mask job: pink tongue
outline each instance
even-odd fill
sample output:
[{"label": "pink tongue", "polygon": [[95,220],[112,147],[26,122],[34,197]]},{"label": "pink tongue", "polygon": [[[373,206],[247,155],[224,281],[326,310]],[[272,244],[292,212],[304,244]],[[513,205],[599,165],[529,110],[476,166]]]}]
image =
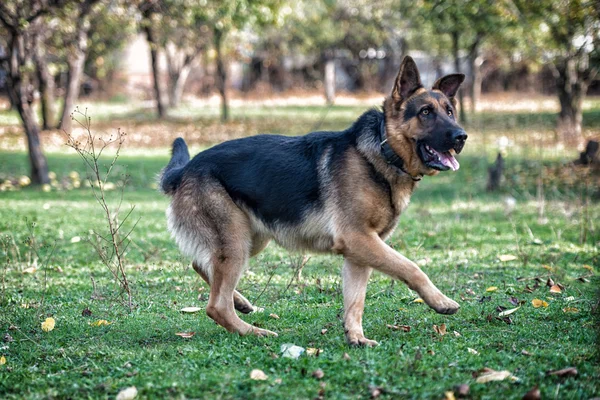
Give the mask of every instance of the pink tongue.
[{"label": "pink tongue", "polygon": [[439,157],[442,164],[448,167],[454,171],[458,170],[460,166],[458,162],[449,152],[441,153],[438,152]]}]

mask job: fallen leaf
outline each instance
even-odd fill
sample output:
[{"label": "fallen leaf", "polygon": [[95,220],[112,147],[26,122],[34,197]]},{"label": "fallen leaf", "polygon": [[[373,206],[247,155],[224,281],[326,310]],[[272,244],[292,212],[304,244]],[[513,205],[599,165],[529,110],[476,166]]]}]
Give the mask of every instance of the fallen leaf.
[{"label": "fallen leaf", "polygon": [[518,259],[516,256],[508,254],[503,254],[505,255],[499,255],[498,258],[500,261],[504,262],[517,260]]},{"label": "fallen leaf", "polygon": [[557,285],[552,285],[550,288],[550,292],[553,293],[560,293],[562,292],[561,288]]},{"label": "fallen leaf", "polygon": [[469,395],[470,389],[469,385],[467,384],[462,384],[455,387],[455,391],[456,391],[459,397],[465,397]]},{"label": "fallen leaf", "polygon": [[486,292],[493,292],[498,290],[498,288],[494,286],[490,286],[492,287],[488,287],[486,290]]},{"label": "fallen leaf", "polygon": [[523,400],[539,400],[541,399],[541,395],[540,391],[536,385],[534,388],[529,391],[524,395]]},{"label": "fallen leaf", "polygon": [[5,365],[6,363],[6,358],[4,356],[0,356],[0,365]]},{"label": "fallen leaf", "polygon": [[282,353],[282,357],[287,358],[297,359],[299,358],[301,354],[305,352],[305,349],[299,346],[294,345],[294,344],[287,343],[281,345],[280,349]]},{"label": "fallen leaf", "polygon": [[454,400],[456,399],[453,391],[446,391],[445,394],[444,400]]},{"label": "fallen leaf", "polygon": [[420,298],[416,298],[418,299],[413,300],[413,303],[424,303],[424,301]]},{"label": "fallen leaf", "polygon": [[410,332],[411,328],[410,326],[406,325],[393,325],[387,324],[386,327],[395,330],[401,330],[405,332]]},{"label": "fallen leaf", "polygon": [[583,269],[584,268],[590,271],[593,271],[593,267],[589,265],[583,265]]},{"label": "fallen leaf", "polygon": [[349,354],[348,353],[344,353],[343,358],[345,360],[350,360],[351,358]]},{"label": "fallen leaf", "polygon": [[497,315],[500,317],[507,316],[517,311],[520,307],[520,306],[515,308],[503,311]]},{"label": "fallen leaf", "polygon": [[70,242],[73,243],[77,243],[81,241],[81,238],[79,236],[75,236],[71,238]]},{"label": "fallen leaf", "polygon": [[321,335],[325,335],[326,334],[328,330],[326,329],[322,329],[321,331]]},{"label": "fallen leaf", "polygon": [[312,374],[313,377],[317,379],[322,379],[324,376],[324,371],[323,373],[322,369],[316,369]]},{"label": "fallen leaf", "polygon": [[564,309],[563,307],[563,312],[568,313],[578,313],[579,311],[579,309],[572,307],[565,307]]},{"label": "fallen leaf", "polygon": [[281,384],[282,382],[282,378],[276,378],[274,381],[275,384]]},{"label": "fallen leaf", "polygon": [[111,322],[109,322],[106,320],[97,320],[97,321],[90,323],[90,326],[98,327],[101,326],[106,326],[111,324]]},{"label": "fallen leaf", "polygon": [[501,381],[507,379],[514,380],[512,381],[516,381],[519,379],[506,370],[502,371],[497,371],[489,369],[485,369],[487,370],[477,378],[476,381],[478,383],[487,383],[493,381]]},{"label": "fallen leaf", "polygon": [[21,272],[24,274],[32,274],[36,272],[37,270],[37,268],[35,267],[30,267],[25,269]]},{"label": "fallen leaf", "polygon": [[577,279],[577,280],[583,283],[588,283],[590,282],[589,279],[585,278],[587,277],[582,276],[578,278]]},{"label": "fallen leaf", "polygon": [[521,353],[522,354],[526,356],[531,356],[532,354],[525,350],[522,350]]},{"label": "fallen leaf", "polygon": [[532,304],[535,308],[544,307],[548,307],[548,303],[545,301],[538,299],[534,299],[532,300]]},{"label": "fallen leaf", "polygon": [[310,356],[316,356],[318,357],[323,351],[322,349],[314,348],[307,348],[306,350],[306,354]]},{"label": "fallen leaf", "polygon": [[192,338],[195,334],[195,332],[179,332],[174,334],[183,338]]},{"label": "fallen leaf", "polygon": [[547,283],[546,281],[546,286],[551,287],[555,285],[554,280],[553,282],[552,278],[548,278]]},{"label": "fallen leaf", "polygon": [[186,313],[194,313],[199,311],[202,310],[201,308],[197,307],[185,307],[180,310],[180,311]]},{"label": "fallen leaf", "polygon": [[457,337],[461,337],[461,334],[459,332],[455,331],[453,331],[453,334]]},{"label": "fallen leaf", "polygon": [[549,371],[546,372],[547,375],[555,375],[561,377],[566,377],[577,376],[578,372],[576,368],[574,367],[570,367],[563,369],[559,370]]},{"label": "fallen leaf", "polygon": [[474,349],[470,348],[467,348],[468,352],[472,354],[477,355],[480,353]]},{"label": "fallen leaf", "polygon": [[273,318],[274,319],[280,319],[280,318],[277,314],[273,313],[272,313],[268,315],[270,316],[269,317]]},{"label": "fallen leaf", "polygon": [[437,325],[433,325],[433,330],[441,336],[444,336],[447,332],[445,322],[438,327]]},{"label": "fallen leaf", "polygon": [[519,301],[517,297],[512,296],[509,298],[509,302],[514,305],[517,306],[519,305]]},{"label": "fallen leaf", "polygon": [[41,324],[41,327],[44,332],[48,332],[53,330],[55,326],[55,321],[53,318],[49,317]]},{"label": "fallen leaf", "polygon": [[370,388],[371,399],[375,399],[379,397],[383,392],[384,394],[384,390],[382,387],[378,387],[372,386]]},{"label": "fallen leaf", "polygon": [[253,369],[250,374],[250,378],[253,380],[267,380],[268,378],[268,377],[262,370],[258,369]]},{"label": "fallen leaf", "polygon": [[131,400],[135,398],[137,396],[138,392],[136,387],[132,386],[124,389],[119,392],[116,398],[116,400]]}]

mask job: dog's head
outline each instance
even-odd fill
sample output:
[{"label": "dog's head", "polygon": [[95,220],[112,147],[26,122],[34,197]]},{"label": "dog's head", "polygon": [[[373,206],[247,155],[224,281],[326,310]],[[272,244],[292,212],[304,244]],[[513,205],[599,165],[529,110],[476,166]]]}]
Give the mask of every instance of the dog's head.
[{"label": "dog's head", "polygon": [[413,59],[407,55],[402,62],[391,96],[384,101],[384,111],[386,118],[386,131],[389,145],[404,161],[407,172],[414,175],[422,174],[435,175],[438,171],[457,170],[460,166],[454,156],[462,151],[467,135],[457,122],[455,96],[465,77],[463,74],[451,74],[438,79],[431,90],[427,90],[422,86],[418,69]]}]

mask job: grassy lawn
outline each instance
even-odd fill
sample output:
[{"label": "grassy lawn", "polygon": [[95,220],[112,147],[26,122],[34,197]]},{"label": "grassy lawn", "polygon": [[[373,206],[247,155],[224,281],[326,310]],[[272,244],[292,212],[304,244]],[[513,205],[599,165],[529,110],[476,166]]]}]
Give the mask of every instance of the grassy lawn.
[{"label": "grassy lawn", "polygon": [[[369,398],[379,389],[379,398],[442,399],[458,385],[467,384],[472,399],[520,398],[537,385],[543,398],[586,399],[599,395],[598,300],[600,257],[600,210],[594,178],[566,166],[574,151],[542,145],[551,134],[553,114],[509,114],[486,111],[471,123],[470,136],[458,173],[445,173],[422,181],[389,244],[418,263],[440,289],[462,305],[453,317],[435,314],[404,285],[375,272],[368,287],[364,321],[366,336],[381,343],[375,348],[348,348],[342,326],[341,263],[340,257],[311,255],[298,280],[293,271],[302,258],[272,244],[254,260],[239,286],[241,292],[265,311],[241,317],[250,323],[280,333],[278,338],[238,337],[217,326],[202,311],[192,314],[181,313],[183,306],[205,307],[209,289],[181,257],[167,233],[164,212],[169,201],[153,188],[156,174],[169,158],[164,145],[143,147],[127,144],[111,179],[115,184],[129,176],[124,193],[124,208],[136,206],[126,227],[135,225],[126,256],[127,273],[132,285],[135,308],[130,312],[122,303],[112,277],[87,240],[91,230],[106,232],[102,212],[88,187],[66,190],[72,170],[85,175],[80,158],[58,146],[48,153],[49,165],[56,174],[57,185],[48,192],[32,188],[0,192],[0,230],[2,237],[0,276],[0,356],[7,362],[0,366],[0,398],[114,398],[123,387],[136,386],[141,398]],[[238,110],[234,122],[220,127],[211,109],[199,117],[182,115],[166,123],[168,140],[193,125],[198,129],[228,130],[235,136],[271,130],[296,135],[320,124],[323,129],[346,127],[366,107],[340,106],[327,111],[321,107],[252,108]],[[505,189],[496,195],[485,192],[488,165],[495,155],[497,137],[505,135],[515,143],[509,148]],[[27,174],[27,156],[24,152],[0,151],[0,182]],[[147,116],[134,123],[126,116],[100,114],[98,124],[107,130],[128,122],[132,135],[156,132],[156,122]],[[475,382],[483,368],[510,371],[519,381]],[[282,357],[281,344],[321,349],[319,356],[305,354],[296,360]],[[586,129],[600,129],[600,106],[586,110]],[[560,377],[546,372],[575,366],[578,376]],[[48,316],[57,321],[53,331],[44,332],[40,326]],[[526,145],[519,137],[537,131],[541,138]],[[268,377],[265,381],[250,379],[252,369],[261,369]],[[561,293],[551,293],[546,284],[549,278],[563,287]],[[114,190],[108,198],[114,206],[120,197]],[[519,308],[507,317],[498,316],[502,310]],[[196,332],[190,339],[177,336],[178,332]],[[543,300],[547,306],[534,307],[532,300]],[[110,325],[92,326],[97,320],[107,320]],[[446,335],[434,331],[445,323]],[[320,379],[312,374],[319,369],[325,374]],[[499,257],[509,255],[515,259],[502,262]]]}]

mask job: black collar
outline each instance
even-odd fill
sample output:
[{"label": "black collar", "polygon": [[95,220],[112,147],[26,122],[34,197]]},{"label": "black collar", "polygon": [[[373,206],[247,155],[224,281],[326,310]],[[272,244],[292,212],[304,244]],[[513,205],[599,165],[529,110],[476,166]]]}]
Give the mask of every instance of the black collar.
[{"label": "black collar", "polygon": [[387,164],[395,167],[407,175],[410,176],[413,181],[420,181],[423,175],[413,176],[405,170],[403,161],[394,151],[388,143],[388,139],[386,134],[385,123],[385,119],[382,120],[379,132],[379,138],[381,150],[383,157]]}]

